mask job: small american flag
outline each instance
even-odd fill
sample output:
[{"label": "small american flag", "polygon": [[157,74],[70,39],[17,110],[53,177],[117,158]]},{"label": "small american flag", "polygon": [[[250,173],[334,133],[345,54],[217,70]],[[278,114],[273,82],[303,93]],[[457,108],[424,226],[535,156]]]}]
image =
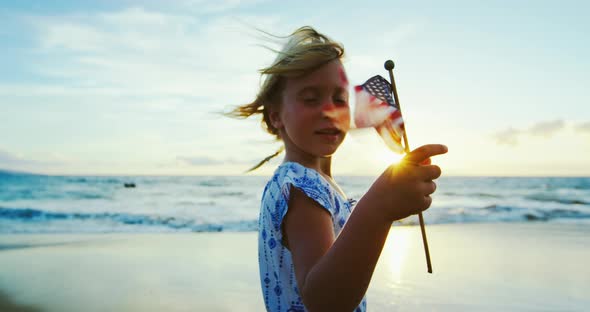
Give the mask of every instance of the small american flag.
[{"label": "small american flag", "polygon": [[404,131],[404,124],[399,107],[392,96],[390,83],[380,75],[376,75],[368,80],[363,84],[355,87],[356,102],[354,120],[357,128],[371,127],[375,128],[389,148],[398,153],[403,153],[402,139]]}]

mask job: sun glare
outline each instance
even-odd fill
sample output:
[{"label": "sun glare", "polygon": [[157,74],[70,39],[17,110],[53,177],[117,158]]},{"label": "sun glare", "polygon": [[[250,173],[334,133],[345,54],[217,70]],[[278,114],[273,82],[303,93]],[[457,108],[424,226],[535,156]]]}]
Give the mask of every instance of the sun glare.
[{"label": "sun glare", "polygon": [[396,164],[400,162],[404,156],[405,155],[395,153],[388,150],[379,153],[375,153],[375,161],[376,161],[385,165],[387,165]]},{"label": "sun glare", "polygon": [[397,227],[392,230],[386,242],[385,249],[386,263],[393,282],[400,282],[403,268],[407,258],[410,245],[410,232],[408,228],[401,227]]}]

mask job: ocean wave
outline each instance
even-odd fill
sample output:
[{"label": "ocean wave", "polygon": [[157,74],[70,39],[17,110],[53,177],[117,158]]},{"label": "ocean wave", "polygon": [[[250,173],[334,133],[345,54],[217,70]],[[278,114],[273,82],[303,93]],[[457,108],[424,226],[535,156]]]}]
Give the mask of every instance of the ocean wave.
[{"label": "ocean wave", "polygon": [[29,200],[61,200],[65,199],[84,200],[109,199],[113,198],[108,194],[83,191],[68,191],[56,192],[43,189],[38,189],[34,190],[28,189],[22,189],[20,190],[15,190],[8,192],[0,192],[0,200],[8,201]]},{"label": "ocean wave", "polygon": [[[56,212],[30,208],[12,208],[0,207],[0,221],[6,221],[12,224],[4,229],[0,228],[0,233],[15,232],[35,232],[39,233],[50,232],[115,232],[127,231],[144,232],[169,231],[200,232],[240,232],[257,230],[257,219],[228,220],[213,222],[197,218],[142,214],[112,213],[105,212],[97,213]],[[539,222],[569,219],[574,220],[590,219],[590,213],[574,209],[535,209],[497,205],[490,205],[477,209],[461,208],[447,209],[443,212],[434,210],[426,212],[424,216],[428,224],[479,223],[502,222]],[[418,225],[417,219],[413,216],[394,223],[405,225]]]},{"label": "ocean wave", "polygon": [[590,213],[584,213],[580,211],[576,210],[564,209],[553,209],[548,211],[537,210],[532,213],[528,213],[523,216],[525,220],[530,221],[547,221],[555,219],[575,219],[590,218]]},{"label": "ocean wave", "polygon": [[101,194],[89,192],[75,191],[74,191],[69,191],[64,194],[66,194],[68,198],[79,199],[109,199],[112,197]]},{"label": "ocean wave", "polygon": [[554,208],[550,209],[544,208],[527,208],[521,207],[493,204],[476,209],[472,208],[467,208],[446,209],[445,213],[431,214],[424,216],[432,223],[438,224],[453,223],[470,223],[493,222],[550,221],[560,219],[590,219],[590,211],[587,212],[575,209],[570,209]]},{"label": "ocean wave", "polygon": [[[3,174],[0,170],[0,233],[91,232],[149,232],[172,231],[214,232],[225,231],[256,231],[260,205],[260,196],[267,178],[247,176],[239,177],[211,176],[199,177],[115,176],[51,176],[12,174]],[[590,222],[590,178],[487,178],[443,177],[436,182],[440,190],[433,196],[433,205],[424,215],[427,224],[464,223],[517,222]],[[374,179],[370,177],[337,177],[349,197],[361,199]],[[399,223],[406,224],[417,224],[418,217],[411,217]],[[124,183],[136,183],[137,189],[124,189]]]},{"label": "ocean wave", "polygon": [[493,204],[494,205],[489,205],[482,208],[483,209],[492,212],[509,212],[513,210],[513,207],[508,206],[504,206]]},{"label": "ocean wave", "polygon": [[502,198],[503,196],[498,194],[486,193],[483,192],[467,193],[447,192],[441,192],[441,196],[442,195],[453,197],[466,197],[487,198]]},{"label": "ocean wave", "polygon": [[227,180],[223,179],[210,179],[212,180],[207,180],[199,182],[198,185],[208,187],[221,187],[228,186],[229,184],[229,182]]},{"label": "ocean wave", "polygon": [[532,194],[524,197],[527,199],[543,202],[553,202],[562,204],[579,205],[590,205],[590,202],[576,198],[567,198],[562,195],[554,194],[538,193],[536,194]]},{"label": "ocean wave", "polygon": [[245,193],[241,191],[224,191],[222,192],[216,192],[211,194],[212,197],[226,197],[224,196],[231,197],[239,197],[245,195]]},{"label": "ocean wave", "polygon": [[[43,222],[64,220],[75,221],[101,221],[114,222],[123,225],[131,225],[141,227],[164,227],[173,230],[182,230],[196,232],[248,231],[257,231],[257,220],[232,221],[220,223],[199,222],[193,219],[168,216],[148,215],[116,213],[80,213],[52,212],[29,208],[12,208],[0,207],[0,219],[5,219],[22,222],[42,224]],[[84,225],[80,223],[80,229]]]},{"label": "ocean wave", "polygon": [[56,199],[60,199],[65,198],[63,194],[53,192],[49,192],[43,189],[38,189],[34,190],[30,189],[16,189],[18,190],[13,190],[5,191],[7,190],[0,191],[0,200],[10,201],[21,200],[41,200]]},{"label": "ocean wave", "polygon": [[85,183],[89,181],[87,178],[82,177],[80,178],[68,178],[67,177],[66,182],[73,183]]}]

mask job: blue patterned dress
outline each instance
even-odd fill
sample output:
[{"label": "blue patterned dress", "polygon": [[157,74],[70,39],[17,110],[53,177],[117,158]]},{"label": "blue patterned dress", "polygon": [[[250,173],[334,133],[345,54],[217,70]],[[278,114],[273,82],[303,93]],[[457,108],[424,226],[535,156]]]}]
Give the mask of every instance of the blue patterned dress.
[{"label": "blue patterned dress", "polygon": [[[268,311],[281,311],[294,312],[307,311],[304,306],[300,297],[294,272],[294,268],[290,251],[282,243],[281,223],[288,210],[288,203],[291,186],[296,187],[309,197],[318,203],[329,212],[332,217],[335,236],[339,234],[351,212],[353,200],[347,200],[322,176],[316,171],[293,162],[286,162],[279,166],[265,188],[262,197],[261,209],[259,219],[258,252],[261,284],[264,301]],[[355,312],[366,311],[366,297],[362,301]]]}]

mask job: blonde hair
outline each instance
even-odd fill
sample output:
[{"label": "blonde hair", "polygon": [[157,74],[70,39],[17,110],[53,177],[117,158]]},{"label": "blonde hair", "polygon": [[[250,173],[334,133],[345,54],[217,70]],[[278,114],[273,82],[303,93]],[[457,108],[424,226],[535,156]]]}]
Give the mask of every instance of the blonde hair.
[{"label": "blonde hair", "polygon": [[[261,123],[264,129],[278,140],[281,140],[278,130],[272,124],[270,118],[270,112],[281,104],[281,96],[285,86],[286,78],[300,77],[312,71],[333,60],[342,58],[344,54],[344,49],[342,45],[332,40],[309,26],[304,26],[294,31],[291,35],[284,37],[272,36],[276,38],[288,38],[281,51],[272,50],[278,54],[271,66],[259,70],[262,75],[266,77],[254,101],[234,108],[226,115],[237,118],[246,118],[258,114],[262,115]],[[274,154],[266,158],[256,166],[248,171],[254,170],[281,152],[282,148]]]}]

